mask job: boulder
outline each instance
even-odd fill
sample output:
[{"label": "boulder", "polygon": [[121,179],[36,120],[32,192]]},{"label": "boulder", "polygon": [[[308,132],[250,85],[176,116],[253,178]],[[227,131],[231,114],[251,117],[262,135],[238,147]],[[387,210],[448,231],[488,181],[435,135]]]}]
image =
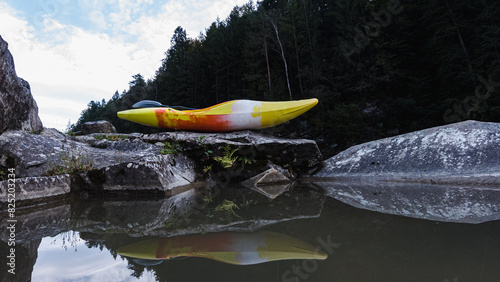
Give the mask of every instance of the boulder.
[{"label": "boulder", "polygon": [[83,190],[100,193],[107,192],[118,192],[122,193],[136,191],[149,192],[169,195],[176,194],[172,190],[175,188],[177,192],[184,187],[188,188],[195,181],[194,162],[184,156],[162,155],[155,155],[146,157],[137,161],[127,162],[123,162],[98,169],[92,170],[84,174],[84,183],[80,184]]},{"label": "boulder", "polygon": [[[84,191],[95,192],[139,190],[144,191],[168,192],[183,191],[179,187],[189,184],[195,180],[194,163],[181,155],[176,157],[159,155],[159,147],[137,140],[110,141],[97,139],[92,136],[83,136],[76,138],[72,138],[53,129],[48,129],[40,134],[31,134],[24,131],[8,131],[0,136],[0,170],[5,171],[9,168],[15,168],[17,181],[16,188],[17,200],[32,200],[64,194],[73,191]],[[75,177],[57,175],[50,177],[46,176],[61,173],[71,173]],[[2,194],[0,198],[0,202],[6,201],[6,195]],[[2,186],[7,185],[7,181],[3,181]]]},{"label": "boulder", "polygon": [[248,183],[259,186],[275,184],[288,183],[292,181],[281,172],[273,168],[271,168],[255,176],[246,181],[242,182],[243,184]]},{"label": "boulder", "polygon": [[103,140],[99,140],[93,137],[88,137],[82,142],[83,138],[77,139],[73,139],[63,134],[52,129],[46,130],[40,134],[32,134],[22,131],[8,131],[0,136],[0,159],[4,158],[6,163],[11,167],[16,167],[16,175],[18,178],[27,177],[37,177],[46,175],[48,171],[58,166],[63,166],[72,165],[74,159],[84,159],[90,163],[97,169],[125,162],[137,161],[146,157],[158,154],[158,148],[153,145],[142,142],[131,142],[128,140],[123,142]]},{"label": "boulder", "polygon": [[116,129],[110,122],[102,120],[103,121],[99,121],[87,122],[83,123],[81,129],[82,134],[87,135],[87,134],[96,133],[117,133]]},{"label": "boulder", "polygon": [[414,182],[461,184],[469,185],[477,183],[499,186],[500,168],[500,124],[474,121],[467,121],[459,123],[437,127],[370,142],[354,146],[325,161],[322,169],[313,176],[324,178],[366,177],[383,180]]},{"label": "boulder", "polygon": [[316,185],[324,189],[329,196],[356,207],[386,213],[438,221],[465,223],[478,223],[500,219],[500,210],[498,206],[500,199],[500,124],[471,121],[437,127],[362,144],[352,147],[325,161],[324,167],[314,174]]},{"label": "boulder", "polygon": [[289,172],[275,165],[269,164],[270,168],[263,172],[247,180],[241,182],[242,185],[255,191],[267,197],[272,200],[279,196],[290,189],[292,187],[293,181],[291,180],[292,176]]},{"label": "boulder", "polygon": [[8,130],[22,130],[30,132],[39,132],[43,130],[43,126],[38,114],[38,107],[32,95],[29,83],[17,76],[15,69],[13,57],[8,49],[8,44],[0,37],[0,134]]}]

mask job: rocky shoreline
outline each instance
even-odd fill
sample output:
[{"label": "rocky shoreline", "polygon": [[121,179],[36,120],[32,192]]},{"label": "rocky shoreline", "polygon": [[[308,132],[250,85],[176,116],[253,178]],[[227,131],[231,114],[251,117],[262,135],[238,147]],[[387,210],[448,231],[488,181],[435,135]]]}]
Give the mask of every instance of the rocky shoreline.
[{"label": "rocky shoreline", "polygon": [[331,197],[357,207],[382,212],[435,220],[474,223],[500,219],[498,207],[500,186],[500,123],[468,121],[427,129],[354,146],[325,161],[314,140],[277,138],[250,131],[226,133],[167,132],[155,134],[130,133],[124,134],[115,133],[114,127],[106,121],[90,123],[82,136],[70,136],[53,129],[44,129],[28,83],[16,75],[13,59],[6,42],[0,37],[0,129],[0,202],[7,202],[10,194],[14,194],[17,206],[49,201],[70,195],[84,196],[91,195],[156,195],[172,197],[191,193],[201,186],[216,187],[220,191],[235,183],[242,183],[243,187],[257,191],[271,200],[278,199],[299,179],[307,182]]},{"label": "rocky shoreline", "polygon": [[[46,129],[40,135],[19,131],[8,131],[0,135],[0,154],[3,160],[2,166],[16,168],[17,188],[17,201],[31,200],[73,192],[97,194],[110,193],[120,194],[133,192],[165,194],[171,196],[204,183],[218,181],[222,176],[228,178],[223,181],[244,181],[268,170],[272,170],[280,175],[279,182],[292,181],[296,176],[320,163],[322,156],[315,142],[310,140],[289,140],[265,136],[249,131],[221,134],[207,134],[184,132],[170,132],[155,134],[94,134],[74,137],[63,134],[53,129]],[[268,178],[264,181],[260,180],[259,185],[270,184],[278,181]],[[2,189],[0,201],[7,201],[7,189]],[[2,181],[0,185],[7,187],[7,181]]]},{"label": "rocky shoreline", "polygon": [[[230,186],[239,185],[258,192],[272,200],[289,190],[297,179],[320,189],[328,196],[353,206],[380,212],[440,221],[476,223],[500,219],[500,164],[499,160],[500,124],[469,121],[424,130],[358,145],[324,161],[315,142],[311,140],[290,140],[265,136],[249,131],[219,134],[207,134],[187,132],[168,132],[156,134],[139,134],[96,133],[80,136],[69,136],[52,129],[46,129],[40,134],[32,134],[22,131],[8,131],[0,135],[0,154],[3,166],[9,165],[16,168],[16,200],[21,205],[30,205],[39,201],[49,201],[67,195],[97,195],[106,196],[147,195],[172,196],[190,191],[196,194],[199,187],[216,186],[223,189]],[[88,170],[56,175],[45,175],[65,158],[91,160]],[[7,181],[1,181],[0,201],[7,202]]]}]

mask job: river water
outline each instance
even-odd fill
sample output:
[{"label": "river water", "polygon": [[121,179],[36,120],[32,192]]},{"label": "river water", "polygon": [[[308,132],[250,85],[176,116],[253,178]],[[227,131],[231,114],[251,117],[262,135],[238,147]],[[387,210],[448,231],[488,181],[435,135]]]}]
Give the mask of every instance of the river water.
[{"label": "river water", "polygon": [[[229,187],[221,191],[208,190],[186,192],[168,199],[132,196],[127,198],[80,196],[17,209],[16,238],[16,275],[2,271],[3,281],[120,281],[438,281],[500,281],[500,220],[475,224],[442,222],[387,214],[356,208],[333,198],[318,186],[307,184],[299,184],[294,186],[275,187],[265,194],[241,187]],[[2,236],[2,269],[8,262],[9,245]],[[173,258],[160,260],[144,258],[169,255]]]}]

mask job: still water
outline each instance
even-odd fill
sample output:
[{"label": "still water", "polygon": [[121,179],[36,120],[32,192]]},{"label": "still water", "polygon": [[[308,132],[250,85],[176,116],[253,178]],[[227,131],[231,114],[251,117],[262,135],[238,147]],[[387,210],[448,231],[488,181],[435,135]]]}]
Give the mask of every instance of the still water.
[{"label": "still water", "polygon": [[[285,187],[276,195],[277,188],[267,194],[240,187],[218,191],[186,192],[168,199],[134,197],[129,199],[82,197],[67,199],[18,210],[16,234],[16,275],[4,272],[2,281],[115,281],[437,281],[500,281],[500,220],[478,224],[450,223],[385,214],[357,208],[334,199],[317,186],[301,184],[291,187]],[[8,252],[7,242],[2,238],[1,246],[3,254]],[[6,257],[2,255],[1,263],[6,264]],[[161,256],[165,260],[150,260]]]}]

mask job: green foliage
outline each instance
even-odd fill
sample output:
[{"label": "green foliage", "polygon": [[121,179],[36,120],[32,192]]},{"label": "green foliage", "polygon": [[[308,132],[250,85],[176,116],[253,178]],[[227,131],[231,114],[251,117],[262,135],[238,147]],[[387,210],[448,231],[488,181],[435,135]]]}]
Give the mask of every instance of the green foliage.
[{"label": "green foliage", "polygon": [[206,173],[207,173],[212,170],[212,164],[208,165],[205,165],[203,169],[203,172]]},{"label": "green foliage", "polygon": [[[203,152],[206,158],[209,158],[213,151],[209,149],[207,144],[205,142],[205,136],[202,135],[194,140],[202,147],[204,151]],[[210,167],[211,169],[211,166]]]},{"label": "green foliage", "polygon": [[212,158],[220,164],[223,168],[228,168],[232,167],[235,161],[237,161],[238,157],[233,157],[233,155],[237,150],[238,152],[238,148],[234,149],[232,149],[230,145],[226,144],[223,149],[223,155],[221,156],[214,157]]},{"label": "green foliage", "polygon": [[163,148],[160,152],[160,153],[164,155],[171,154],[175,155],[182,152],[183,151],[183,147],[181,143],[176,140],[172,141],[174,142],[165,142]]},{"label": "green foliage", "polygon": [[232,221],[233,217],[241,217],[233,210],[235,209],[239,209],[239,206],[232,201],[225,199],[219,205],[215,207],[214,211],[216,211],[223,212],[224,216],[224,219],[227,221]]},{"label": "green foliage", "polygon": [[181,228],[185,225],[185,223],[182,218],[171,217],[171,218],[166,219],[164,223],[164,228],[167,230],[177,230]]},{"label": "green foliage", "polygon": [[129,138],[127,135],[95,135],[94,138],[98,140],[105,140],[103,139],[110,141],[121,141],[125,140]]},{"label": "green foliage", "polygon": [[85,155],[81,152],[73,151],[68,149],[64,149],[61,153],[58,162],[54,164],[50,165],[46,173],[47,176],[51,176],[65,174],[78,174],[87,171],[92,170],[94,167],[93,160],[87,155]]}]

